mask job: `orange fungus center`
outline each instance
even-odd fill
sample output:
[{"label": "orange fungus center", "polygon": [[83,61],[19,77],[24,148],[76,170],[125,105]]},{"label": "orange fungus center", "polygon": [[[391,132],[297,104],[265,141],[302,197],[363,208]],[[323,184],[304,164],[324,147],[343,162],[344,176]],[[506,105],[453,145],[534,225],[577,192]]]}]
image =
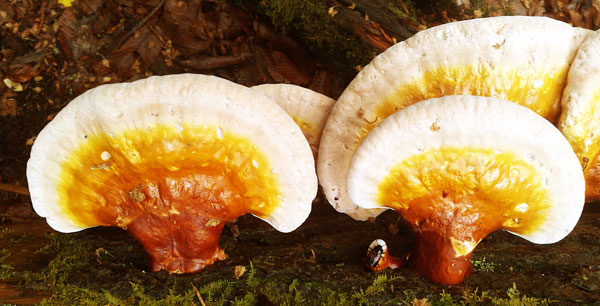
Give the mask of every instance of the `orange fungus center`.
[{"label": "orange fungus center", "polygon": [[416,237],[416,244],[411,253],[409,261],[413,268],[428,279],[445,284],[459,284],[472,270],[470,259],[472,251],[485,236],[499,228],[523,235],[533,232],[545,221],[549,202],[547,191],[543,183],[543,179],[534,166],[510,152],[499,153],[492,150],[471,148],[442,148],[409,157],[391,169],[387,177],[380,183],[378,201],[380,205],[394,208],[410,224]]},{"label": "orange fungus center", "polygon": [[279,205],[279,193],[277,181],[264,154],[247,139],[217,128],[190,126],[163,126],[141,130],[128,130],[116,135],[101,133],[86,136],[78,147],[61,166],[61,173],[58,184],[60,208],[80,226],[117,226],[127,229],[142,243],[151,257],[154,270],[166,269],[173,272],[195,272],[217,260],[225,258],[225,254],[218,246],[219,237],[224,224],[248,212],[263,218]]},{"label": "orange fungus center", "polygon": [[493,67],[488,64],[466,66],[446,66],[433,69],[424,72],[418,77],[399,84],[390,96],[378,103],[375,109],[364,114],[360,114],[365,122],[357,137],[357,146],[365,135],[384,119],[395,112],[412,104],[429,99],[450,95],[473,95],[500,98],[517,103],[530,109],[552,122],[556,123],[560,114],[560,100],[567,81],[568,66],[551,66],[533,71],[529,68],[505,68]]},{"label": "orange fungus center", "polygon": [[503,99],[517,103],[530,109],[554,123],[558,120],[560,112],[560,100],[563,90],[566,85],[568,67],[549,67],[536,72],[531,72],[526,69],[500,69],[484,65],[477,66],[459,66],[442,67],[428,71],[422,74],[421,78],[410,81],[402,85],[387,99],[380,105],[377,111],[378,119],[383,119],[398,110],[414,103],[428,99],[449,95],[472,95],[503,98]]}]

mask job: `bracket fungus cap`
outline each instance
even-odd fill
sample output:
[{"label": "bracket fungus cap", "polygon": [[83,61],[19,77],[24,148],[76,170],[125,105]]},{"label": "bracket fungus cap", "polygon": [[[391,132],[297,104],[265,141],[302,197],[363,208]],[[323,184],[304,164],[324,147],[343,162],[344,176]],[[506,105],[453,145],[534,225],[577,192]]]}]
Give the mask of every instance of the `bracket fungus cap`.
[{"label": "bracket fungus cap", "polygon": [[263,84],[251,87],[251,88],[258,91],[273,100],[288,113],[301,128],[310,145],[314,155],[316,156],[318,149],[322,132],[328,117],[336,101],[327,96],[314,91],[310,89],[295,85],[289,84]]},{"label": "bracket fungus cap", "polygon": [[399,109],[423,100],[448,95],[466,95],[489,96],[505,99],[527,107],[551,121],[556,123],[560,110],[560,99],[566,82],[569,66],[582,42],[591,31],[573,27],[566,23],[545,17],[501,16],[461,21],[441,25],[418,32],[412,37],[391,47],[379,55],[356,76],[337,101],[325,126],[318,156],[317,171],[324,192],[332,206],[358,220],[364,220],[378,215],[382,210],[364,211],[349,199],[345,185],[348,168],[353,153],[366,134],[382,120]]},{"label": "bracket fungus cap", "polygon": [[[130,83],[104,85],[87,91],[68,104],[39,134],[33,146],[27,166],[27,174],[33,207],[57,231],[72,232],[95,226],[118,226],[133,232],[153,258],[154,270],[165,269],[178,272],[195,272],[225,255],[218,247],[218,238],[225,223],[249,212],[264,220],[281,232],[290,232],[302,224],[308,216],[317,190],[317,181],[312,152],[300,129],[286,112],[266,97],[246,87],[213,76],[182,74],[148,78]],[[212,250],[202,250],[204,244],[212,245]]]},{"label": "bracket fungus cap", "polygon": [[475,246],[488,234],[498,229],[503,229],[537,244],[553,243],[562,239],[574,228],[583,210],[585,186],[583,175],[576,156],[568,142],[552,124],[532,111],[514,103],[495,98],[472,96],[446,96],[417,103],[401,110],[385,119],[369,133],[357,149],[350,165],[347,184],[351,200],[366,209],[386,207],[394,209],[408,222],[416,236],[416,246],[412,254],[418,271],[434,281],[450,284],[459,283],[468,273],[470,266],[468,259]]},{"label": "bracket fungus cap", "polygon": [[588,36],[579,49],[572,63],[568,76],[568,82],[563,94],[561,116],[558,126],[572,146],[582,165],[586,179],[586,201],[600,201],[600,122],[599,118],[600,90],[600,31],[596,31]]}]

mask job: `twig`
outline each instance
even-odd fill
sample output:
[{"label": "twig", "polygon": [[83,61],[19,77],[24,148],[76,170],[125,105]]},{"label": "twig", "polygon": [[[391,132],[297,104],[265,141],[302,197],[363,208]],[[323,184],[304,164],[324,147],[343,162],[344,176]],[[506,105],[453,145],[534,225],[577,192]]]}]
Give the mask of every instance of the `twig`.
[{"label": "twig", "polygon": [[149,29],[150,29],[161,42],[165,47],[169,47],[169,46],[164,40],[160,34],[158,32],[155,27],[150,24],[148,24]]},{"label": "twig", "polygon": [[35,36],[38,36],[44,23],[45,19],[45,12],[47,4],[47,1],[43,1],[40,9],[41,13],[40,13],[41,15],[40,20],[38,24],[38,27],[35,33]]},{"label": "twig", "polygon": [[191,285],[199,300],[202,305],[202,306],[206,306],[206,305],[199,291],[194,285],[191,281],[190,284]]},{"label": "twig", "polygon": [[120,39],[118,43],[113,49],[117,49],[132,35],[142,26],[163,6],[165,2],[165,0],[161,0],[154,8],[151,12],[150,12],[133,28],[124,36]]},{"label": "twig", "polygon": [[14,185],[0,183],[0,189],[1,191],[5,191],[12,192],[28,196],[30,195],[28,188],[23,187]]}]

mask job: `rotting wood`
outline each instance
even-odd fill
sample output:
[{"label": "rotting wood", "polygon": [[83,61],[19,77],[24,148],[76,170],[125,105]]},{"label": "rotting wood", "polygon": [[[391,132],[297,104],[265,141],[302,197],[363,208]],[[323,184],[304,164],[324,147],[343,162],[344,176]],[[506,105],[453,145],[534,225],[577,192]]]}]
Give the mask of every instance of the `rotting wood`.
[{"label": "rotting wood", "polygon": [[397,41],[401,41],[410,37],[418,30],[417,19],[411,20],[411,13],[406,4],[402,1],[372,0],[340,0],[337,2],[341,3],[340,10],[354,10],[360,12],[363,16],[368,15],[370,20],[379,24],[393,35]]}]

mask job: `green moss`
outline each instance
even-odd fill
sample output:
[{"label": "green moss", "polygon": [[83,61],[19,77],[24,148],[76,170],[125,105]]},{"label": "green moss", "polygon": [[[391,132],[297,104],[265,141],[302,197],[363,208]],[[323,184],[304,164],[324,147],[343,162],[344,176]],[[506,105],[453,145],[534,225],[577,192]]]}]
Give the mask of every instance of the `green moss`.
[{"label": "green moss", "polygon": [[15,269],[14,268],[11,264],[7,263],[7,259],[12,255],[8,249],[0,249],[0,280],[6,280],[12,277]]},{"label": "green moss", "polygon": [[351,75],[356,73],[354,67],[367,65],[375,57],[376,53],[373,48],[350,33],[345,32],[342,27],[336,24],[337,20],[328,15],[328,7],[320,2],[307,0],[287,1],[277,0],[253,1],[238,1],[238,5],[251,8],[268,18],[277,30],[284,33],[292,33],[312,52],[337,68],[339,72]]},{"label": "green moss", "polygon": [[384,293],[389,282],[394,280],[397,279],[393,277],[391,278],[387,278],[389,277],[385,274],[381,274],[376,277],[373,281],[372,285],[365,289],[365,295],[369,296],[373,296],[375,295]]},{"label": "green moss", "polygon": [[[317,278],[308,274],[298,273],[295,265],[274,269],[272,265],[259,261],[257,256],[247,266],[247,272],[237,280],[231,272],[215,267],[194,275],[175,275],[164,272],[148,273],[130,264],[140,259],[131,254],[143,253],[143,249],[137,249],[124,241],[114,242],[117,246],[109,244],[97,235],[83,233],[72,234],[50,234],[44,237],[43,246],[38,252],[48,256],[48,265],[38,271],[17,271],[7,268],[13,278],[20,279],[26,288],[43,290],[53,294],[40,305],[201,305],[200,298],[207,305],[252,305],[270,303],[276,305],[386,305],[411,304],[416,300],[426,299],[432,305],[476,305],[485,304],[508,305],[546,305],[550,301],[522,296],[514,285],[506,291],[506,296],[492,297],[489,291],[466,291],[457,296],[446,293],[424,292],[419,289],[406,289],[406,279],[396,272],[380,273],[359,272],[360,278],[349,278],[348,274],[340,274],[343,279],[332,277],[330,271]],[[9,250],[1,250],[0,263],[9,264],[10,254]],[[481,263],[487,263],[482,258]]]},{"label": "green moss", "polygon": [[0,239],[2,239],[6,238],[12,234],[15,231],[7,227],[0,227]]},{"label": "green moss", "polygon": [[0,264],[0,280],[7,280],[12,277],[14,272],[14,268],[12,265],[2,263],[4,264]]},{"label": "green moss", "polygon": [[521,306],[519,305],[527,306],[548,305],[552,302],[548,299],[543,299],[525,296],[524,294],[522,297],[520,293],[515,286],[514,282],[512,287],[508,289],[506,294],[508,298],[492,298],[491,300],[494,305],[503,306]]},{"label": "green moss", "polygon": [[416,9],[411,1],[404,1],[400,0],[395,3],[391,1],[387,4],[390,11],[396,15],[398,19],[408,19],[414,22],[418,23],[417,14]]},{"label": "green moss", "polygon": [[432,305],[439,306],[473,306],[485,304],[489,304],[488,291],[483,291],[480,295],[478,289],[473,290],[475,291],[467,290],[463,291],[463,295],[459,297],[455,297],[447,293],[443,290],[439,295],[439,300],[434,301]]},{"label": "green moss", "polygon": [[124,298],[118,297],[107,291],[98,292],[72,285],[65,285],[61,284],[54,289],[52,297],[44,300],[39,304],[44,306],[61,305],[103,306],[108,305],[117,306],[140,305],[154,306],[163,305],[191,305],[198,301],[194,292],[190,290],[182,294],[177,294],[171,291],[163,297],[155,298],[146,294],[144,287],[140,284],[135,284],[131,283],[132,289],[130,295]]},{"label": "green moss", "polygon": [[475,260],[471,260],[471,262],[476,272],[477,271],[490,272],[494,272],[495,268],[495,264],[492,262],[488,262],[486,261],[486,257],[482,257],[481,259]]},{"label": "green moss", "polygon": [[255,288],[259,285],[259,281],[258,280],[255,276],[256,272],[254,268],[254,266],[252,262],[250,262],[249,269],[247,273],[246,284],[247,286],[251,288]]},{"label": "green moss", "polygon": [[49,243],[37,252],[55,256],[44,269],[37,273],[32,274],[32,280],[40,284],[40,289],[52,288],[58,285],[64,284],[74,275],[78,273],[88,273],[88,266],[95,261],[95,250],[87,241],[80,239],[73,239],[71,235],[51,233]]}]

